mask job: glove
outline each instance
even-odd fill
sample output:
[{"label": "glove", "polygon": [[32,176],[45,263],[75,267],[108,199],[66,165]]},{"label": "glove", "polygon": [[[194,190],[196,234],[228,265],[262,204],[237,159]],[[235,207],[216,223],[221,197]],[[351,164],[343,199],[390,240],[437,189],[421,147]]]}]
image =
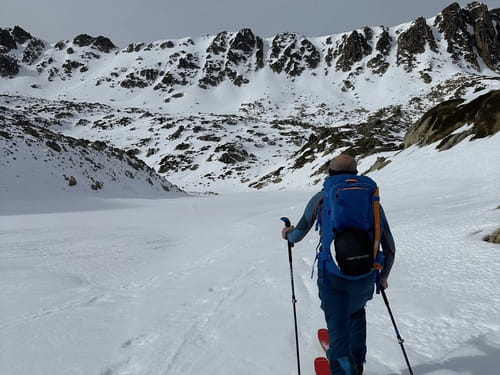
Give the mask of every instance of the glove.
[{"label": "glove", "polygon": [[380,279],[380,285],[381,289],[385,290],[386,289],[388,288],[388,277],[386,276],[381,276]]},{"label": "glove", "polygon": [[283,227],[281,234],[282,234],[282,238],[286,240],[287,240],[287,233],[293,230],[295,228],[293,225],[288,227]]}]

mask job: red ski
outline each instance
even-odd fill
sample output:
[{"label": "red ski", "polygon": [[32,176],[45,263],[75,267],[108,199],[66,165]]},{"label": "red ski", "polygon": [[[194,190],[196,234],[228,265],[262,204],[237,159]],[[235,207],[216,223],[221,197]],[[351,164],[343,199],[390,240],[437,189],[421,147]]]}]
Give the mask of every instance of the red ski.
[{"label": "red ski", "polygon": [[317,357],[314,362],[314,366],[316,375],[331,375],[330,371],[329,362],[326,357]]},{"label": "red ski", "polygon": [[[329,366],[329,362],[327,358],[323,357],[317,357],[314,362],[314,366],[316,375],[331,375]],[[329,347],[329,338],[327,329],[322,328],[318,330],[317,334],[320,345],[325,350],[325,354]]]},{"label": "red ski", "polygon": [[329,349],[329,339],[328,330],[323,328],[320,329],[319,328],[317,334],[320,345],[321,345],[325,352]]}]

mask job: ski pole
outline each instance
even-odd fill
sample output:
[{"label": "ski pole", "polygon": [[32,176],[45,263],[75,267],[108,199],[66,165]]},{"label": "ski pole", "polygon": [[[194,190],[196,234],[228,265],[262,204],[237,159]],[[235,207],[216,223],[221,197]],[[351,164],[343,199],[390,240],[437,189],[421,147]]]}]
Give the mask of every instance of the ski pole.
[{"label": "ski pole", "polygon": [[[294,279],[293,275],[292,256],[292,251],[293,243],[287,240],[288,244],[288,253],[290,269],[291,284],[292,294],[292,298],[293,314],[295,327],[295,331],[296,351],[297,361],[298,375],[301,375],[300,364],[299,345],[298,334],[298,330],[296,310],[296,303],[297,301],[295,296]],[[284,223],[286,228],[291,226],[290,220],[285,217],[280,218]]]},{"label": "ski pole", "polygon": [[400,345],[410,374],[413,375],[413,371],[409,362],[409,360],[403,344],[404,340],[401,336],[396,325],[396,323],[390,307],[389,304],[385,291],[382,287],[381,289],[382,297],[383,297],[385,304],[386,305],[393,325],[398,341]]}]

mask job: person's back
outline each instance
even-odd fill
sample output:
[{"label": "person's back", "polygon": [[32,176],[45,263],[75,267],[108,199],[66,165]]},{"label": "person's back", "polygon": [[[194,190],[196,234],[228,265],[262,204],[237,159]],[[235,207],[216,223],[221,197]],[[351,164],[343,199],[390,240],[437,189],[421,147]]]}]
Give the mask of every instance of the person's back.
[{"label": "person's back", "polygon": [[[353,157],[342,153],[330,162],[329,175],[325,181],[324,190],[312,197],[296,227],[283,228],[282,237],[293,243],[300,241],[308,232],[317,219],[321,232],[321,245],[318,257],[318,284],[321,307],[324,312],[330,339],[330,346],[327,353],[332,375],[358,375],[362,373],[366,355],[366,325],[365,308],[366,302],[372,298],[375,285],[387,288],[387,279],[394,260],[395,250],[394,243],[385,214],[378,201],[378,190],[374,181],[364,176],[357,176],[356,163]],[[369,213],[355,213],[366,210],[357,208],[370,193],[373,197],[373,210],[368,209]],[[379,241],[382,245],[383,255],[378,253]],[[343,189],[347,192],[344,196]]]}]

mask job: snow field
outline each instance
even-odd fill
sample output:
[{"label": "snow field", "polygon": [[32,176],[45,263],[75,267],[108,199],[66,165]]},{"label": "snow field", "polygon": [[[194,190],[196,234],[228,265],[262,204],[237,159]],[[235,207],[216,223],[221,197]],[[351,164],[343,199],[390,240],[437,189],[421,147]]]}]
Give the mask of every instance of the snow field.
[{"label": "snow field", "polygon": [[[287,216],[296,223],[313,190],[229,194],[216,196],[155,200],[95,200],[91,203],[64,201],[65,209],[45,207],[28,215],[29,201],[16,213],[12,206],[9,215],[0,216],[0,375],[89,374],[109,375],[142,374],[295,374],[296,370],[290,279],[286,242],[280,239],[281,216]],[[482,241],[483,236],[499,226],[498,189],[498,136],[463,144],[440,154],[431,147],[404,150],[385,168],[373,174],[381,188],[381,196],[397,245],[397,257],[389,282],[388,296],[415,373],[439,375],[474,374],[497,375],[496,360],[500,352],[500,303],[498,246]],[[313,358],[322,354],[315,331],[324,325],[315,282],[309,278],[318,236],[313,232],[295,246],[293,259],[301,351],[302,373],[312,373]],[[368,352],[367,373],[379,375],[406,374],[404,361],[382,299],[378,295],[367,305],[368,331]]]}]

